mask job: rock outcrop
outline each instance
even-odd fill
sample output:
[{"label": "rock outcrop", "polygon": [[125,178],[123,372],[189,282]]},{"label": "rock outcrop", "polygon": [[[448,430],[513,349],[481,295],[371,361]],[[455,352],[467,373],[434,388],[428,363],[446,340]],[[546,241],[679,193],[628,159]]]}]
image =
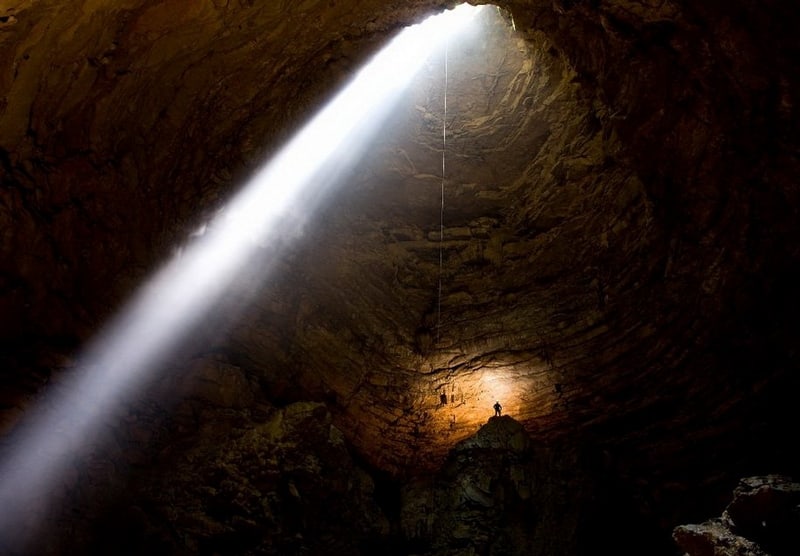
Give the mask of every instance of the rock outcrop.
[{"label": "rock outcrop", "polygon": [[450,454],[443,468],[432,477],[414,481],[402,490],[401,526],[404,536],[419,554],[442,556],[449,555],[504,555],[511,556],[534,555],[565,555],[577,554],[580,506],[587,498],[586,483],[580,476],[575,456],[534,444],[520,423],[508,416],[493,417],[473,436],[457,444]]},{"label": "rock outcrop", "polygon": [[784,476],[770,475],[742,479],[733,494],[733,499],[725,510],[721,518],[713,519],[699,525],[685,525],[677,527],[673,534],[675,541],[688,556],[791,556],[800,553],[800,484]]}]

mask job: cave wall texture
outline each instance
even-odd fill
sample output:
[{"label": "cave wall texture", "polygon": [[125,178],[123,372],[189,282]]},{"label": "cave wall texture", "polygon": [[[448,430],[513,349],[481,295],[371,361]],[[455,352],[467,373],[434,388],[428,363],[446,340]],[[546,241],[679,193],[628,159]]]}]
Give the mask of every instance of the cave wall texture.
[{"label": "cave wall texture", "polygon": [[[680,523],[718,514],[736,478],[746,474],[799,473],[793,446],[798,421],[797,324],[800,249],[798,133],[800,10],[790,1],[509,0],[484,13],[486,35],[478,47],[451,51],[448,98],[448,168],[443,238],[439,238],[442,107],[441,61],[431,62],[362,159],[348,171],[338,191],[316,208],[288,246],[266,245],[229,294],[236,311],[221,311],[195,332],[198,340],[165,366],[169,372],[114,425],[118,447],[66,486],[81,501],[106,481],[145,493],[162,520],[213,539],[187,547],[188,553],[224,553],[224,530],[182,517],[205,499],[221,500],[250,467],[247,446],[272,446],[270,423],[308,412],[343,435],[315,445],[328,470],[348,445],[356,463],[391,482],[438,469],[451,449],[488,419],[495,396],[536,442],[562,449],[592,523],[575,529],[612,544],[610,509],[640,530],[627,541],[632,554]],[[396,31],[454,3],[437,1],[107,1],[21,0],[0,2],[0,332],[2,340],[0,423],[8,450],[27,409],[76,364],[76,354],[139,285],[224,205],[242,181]],[[371,478],[350,483],[330,471],[350,509],[337,512],[367,537],[381,537],[391,528],[370,504]],[[274,504],[290,532],[292,488],[314,490],[314,479],[286,463],[264,472],[263,491],[282,473],[295,473]],[[245,546],[254,533],[227,520]],[[243,456],[233,464],[213,448],[221,446]],[[300,551],[287,540],[262,551]],[[440,247],[443,255],[441,300],[437,295]],[[220,482],[213,496],[195,485]],[[565,470],[543,465],[538,468],[562,478]],[[158,481],[184,491],[187,504]],[[562,545],[562,553],[586,550],[579,544]],[[338,553],[355,553],[356,545],[336,545]]]}]

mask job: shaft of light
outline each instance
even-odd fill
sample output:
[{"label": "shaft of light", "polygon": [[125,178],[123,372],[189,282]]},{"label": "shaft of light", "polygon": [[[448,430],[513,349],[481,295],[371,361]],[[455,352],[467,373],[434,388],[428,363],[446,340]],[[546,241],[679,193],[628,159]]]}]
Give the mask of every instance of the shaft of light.
[{"label": "shaft of light", "polygon": [[114,425],[113,410],[141,388],[151,372],[208,312],[230,285],[259,243],[275,241],[287,218],[297,213],[305,218],[313,206],[298,206],[299,200],[320,198],[314,188],[331,188],[337,158],[352,159],[345,154],[365,147],[368,139],[380,130],[381,122],[424,61],[472,22],[477,9],[463,5],[404,30],[381,52],[265,166],[259,170],[207,232],[155,275],[81,355],[78,367],[71,372],[62,388],[50,392],[27,414],[24,427],[15,435],[15,444],[0,465],[0,550],[20,550],[52,509],[52,493],[62,488],[64,470],[102,444],[103,430]]}]

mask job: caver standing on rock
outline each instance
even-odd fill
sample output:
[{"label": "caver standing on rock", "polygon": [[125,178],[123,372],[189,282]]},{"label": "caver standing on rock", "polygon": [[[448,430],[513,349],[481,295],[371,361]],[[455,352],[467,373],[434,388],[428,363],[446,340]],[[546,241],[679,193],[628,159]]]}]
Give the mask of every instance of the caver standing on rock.
[{"label": "caver standing on rock", "polygon": [[495,411],[495,416],[501,416],[501,413],[502,407],[498,400],[496,402],[493,407]]}]

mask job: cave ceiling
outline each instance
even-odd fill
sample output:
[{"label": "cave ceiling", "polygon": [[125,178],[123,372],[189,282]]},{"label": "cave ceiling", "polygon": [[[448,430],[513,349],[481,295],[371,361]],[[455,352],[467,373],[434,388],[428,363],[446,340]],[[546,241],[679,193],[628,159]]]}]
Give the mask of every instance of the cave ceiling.
[{"label": "cave ceiling", "polygon": [[[204,345],[190,347],[194,364],[237,366],[271,402],[309,398],[325,401],[350,441],[375,465],[396,472],[412,462],[434,462],[487,419],[496,398],[540,439],[585,434],[645,452],[641,434],[674,442],[681,438],[731,438],[712,431],[740,426],[754,439],[788,415],[784,404],[769,402],[794,379],[793,318],[798,255],[797,14],[789,2],[731,3],[512,0],[483,12],[481,39],[448,50],[447,120],[444,116],[443,59],[432,58],[369,144],[317,206],[295,207],[303,222],[244,269],[229,294],[236,311],[221,310],[197,332]],[[211,220],[257,165],[271,154],[394,33],[451,3],[426,1],[195,2],[67,2],[29,0],[0,5],[0,174],[2,178],[0,296],[8,389],[24,399],[33,387],[18,376],[56,373],[160,264],[176,253],[194,230]],[[442,204],[442,128],[447,134]]]}]

